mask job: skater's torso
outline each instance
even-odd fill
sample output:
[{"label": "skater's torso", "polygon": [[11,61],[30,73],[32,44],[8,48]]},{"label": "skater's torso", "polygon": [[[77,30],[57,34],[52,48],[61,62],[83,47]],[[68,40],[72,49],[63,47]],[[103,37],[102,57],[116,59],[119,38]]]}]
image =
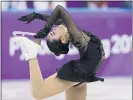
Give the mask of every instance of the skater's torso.
[{"label": "skater's torso", "polygon": [[[91,41],[91,38],[93,38],[92,35],[95,36],[92,34],[83,30],[80,30],[81,34],[80,38],[74,39],[76,37],[71,37],[70,35],[70,42],[78,49],[80,56],[81,59],[83,56],[91,56],[88,54],[91,54],[86,52],[90,49],[92,49],[92,47],[88,47],[88,43],[93,41]],[[100,43],[99,44],[97,43],[93,45],[99,45],[100,47]],[[99,40],[97,41],[101,42],[99,38],[95,37]],[[77,41],[74,41],[75,40]]]}]

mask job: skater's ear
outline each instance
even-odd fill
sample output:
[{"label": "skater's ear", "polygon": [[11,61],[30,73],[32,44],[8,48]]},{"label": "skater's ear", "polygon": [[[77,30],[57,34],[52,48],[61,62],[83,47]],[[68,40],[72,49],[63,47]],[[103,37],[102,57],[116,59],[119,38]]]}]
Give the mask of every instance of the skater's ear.
[{"label": "skater's ear", "polygon": [[61,36],[60,38],[62,43],[65,44],[66,43],[66,39],[65,36]]}]

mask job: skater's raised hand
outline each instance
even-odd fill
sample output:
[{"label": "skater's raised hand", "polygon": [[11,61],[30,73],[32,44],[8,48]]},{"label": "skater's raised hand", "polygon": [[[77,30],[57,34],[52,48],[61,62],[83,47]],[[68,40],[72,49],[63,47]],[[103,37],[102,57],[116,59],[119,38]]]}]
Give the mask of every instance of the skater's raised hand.
[{"label": "skater's raised hand", "polygon": [[23,16],[17,19],[20,21],[24,21],[28,23],[27,24],[31,22],[35,19],[37,18],[37,13],[33,12],[33,13]]}]

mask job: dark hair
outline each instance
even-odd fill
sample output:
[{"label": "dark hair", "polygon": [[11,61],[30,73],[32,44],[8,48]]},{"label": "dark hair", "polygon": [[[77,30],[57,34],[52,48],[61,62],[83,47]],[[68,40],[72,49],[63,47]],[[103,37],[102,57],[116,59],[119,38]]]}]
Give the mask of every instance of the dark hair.
[{"label": "dark hair", "polygon": [[56,54],[67,54],[69,51],[69,43],[65,44],[62,43],[61,40],[52,40],[54,41],[47,40],[47,42],[46,42],[48,47],[50,51]]}]

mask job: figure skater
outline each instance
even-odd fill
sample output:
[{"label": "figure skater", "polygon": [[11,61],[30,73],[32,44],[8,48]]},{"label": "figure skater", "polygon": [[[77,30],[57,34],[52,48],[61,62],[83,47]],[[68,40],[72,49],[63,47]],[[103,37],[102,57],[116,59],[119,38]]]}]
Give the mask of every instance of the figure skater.
[{"label": "figure skater", "polygon": [[[96,73],[99,68],[99,67],[105,56],[102,43],[98,37],[90,33],[78,28],[69,14],[62,6],[58,5],[56,7],[51,14],[52,15],[44,15],[37,13],[34,12],[28,15],[20,17],[19,20],[21,21],[25,21],[29,23],[35,19],[40,19],[46,21],[46,24],[44,28],[37,33],[34,37],[35,37],[35,41],[34,42],[25,37],[14,37],[19,44],[23,53],[25,57],[29,62],[30,71],[31,89],[33,97],[37,100],[47,98],[65,91],[65,94],[66,100],[86,100],[87,88],[86,83],[94,82],[99,81],[105,81],[103,80],[105,79],[96,77]],[[80,59],[74,60],[69,61],[60,68],[58,69],[56,73],[52,75],[45,79],[43,79],[39,66],[37,58],[38,51],[39,53],[41,39],[45,38],[47,35],[47,45],[50,51],[54,53],[57,57],[61,54],[67,54],[69,51],[69,44],[70,42],[78,49],[80,57]],[[51,32],[53,25],[57,25],[56,26]]]}]

